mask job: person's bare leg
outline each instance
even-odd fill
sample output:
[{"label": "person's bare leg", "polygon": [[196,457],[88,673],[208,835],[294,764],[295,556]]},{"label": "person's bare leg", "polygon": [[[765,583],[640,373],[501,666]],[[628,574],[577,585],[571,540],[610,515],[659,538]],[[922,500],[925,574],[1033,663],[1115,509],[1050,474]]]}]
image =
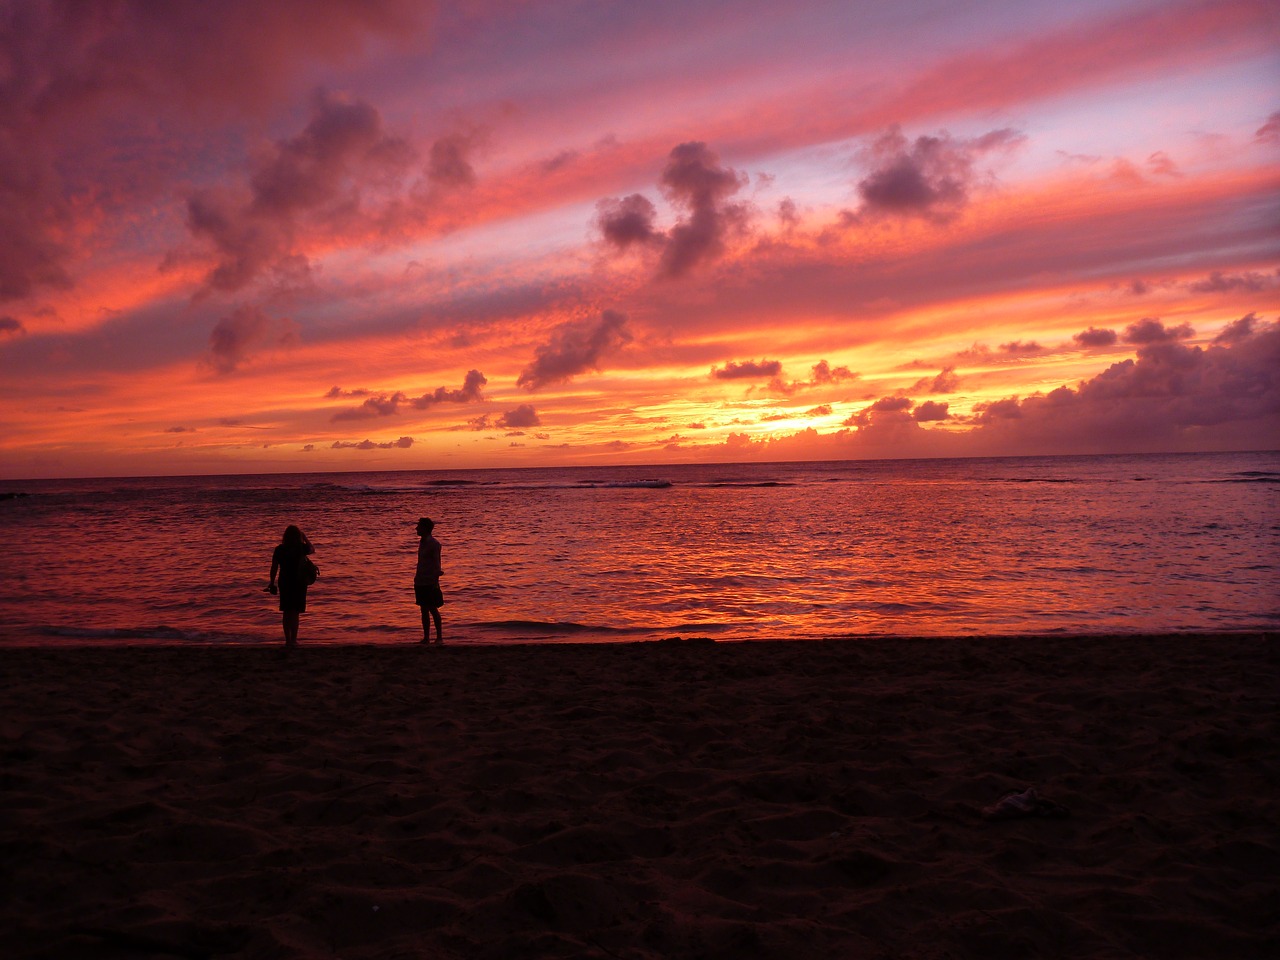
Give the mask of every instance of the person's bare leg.
[{"label": "person's bare leg", "polygon": [[291,646],[296,645],[298,636],[300,616],[299,611],[289,611],[284,613],[284,629],[286,645]]},{"label": "person's bare leg", "polygon": [[430,609],[424,606],[421,609],[421,613],[423,636],[421,644],[430,644]]},{"label": "person's bare leg", "polygon": [[440,613],[438,608],[430,608],[430,613],[435,625],[436,635],[436,644],[443,644],[442,622]]}]

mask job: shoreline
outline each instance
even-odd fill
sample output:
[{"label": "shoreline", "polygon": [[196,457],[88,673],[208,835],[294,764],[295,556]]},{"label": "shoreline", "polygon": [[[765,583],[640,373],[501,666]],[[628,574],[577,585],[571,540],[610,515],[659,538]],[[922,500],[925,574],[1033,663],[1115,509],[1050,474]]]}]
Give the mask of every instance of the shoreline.
[{"label": "shoreline", "polygon": [[[9,869],[0,943],[8,957],[206,956],[211,957],[727,957],[1271,956],[1280,950],[1275,904],[1280,896],[1279,648],[1273,632],[1210,634],[794,640],[487,643],[424,648],[415,643],[222,645],[187,642],[6,647],[9,682],[0,688],[1,838]],[[1071,816],[988,820],[982,810],[1030,786]]]},{"label": "shoreline", "polygon": [[[621,637],[607,630],[593,635],[589,628],[579,628],[561,636],[496,639],[492,637],[470,638],[464,633],[446,640],[446,646],[469,650],[515,647],[620,647],[694,643],[730,646],[747,644],[934,643],[1035,643],[1108,642],[1168,640],[1201,642],[1255,638],[1268,642],[1280,639],[1280,629],[1262,626],[1216,630],[1172,630],[1027,632],[946,634],[901,633],[859,633],[772,637],[751,635],[723,636],[692,633],[687,636],[658,630],[648,637]],[[142,631],[112,630],[113,636],[67,636],[60,633],[36,633],[19,630],[20,636],[0,636],[0,649],[40,650],[161,649],[266,649],[283,646],[283,639],[276,635],[236,638],[149,637]],[[382,649],[417,646],[419,641],[413,630],[388,631],[388,639],[338,639],[301,636],[297,649]]]}]

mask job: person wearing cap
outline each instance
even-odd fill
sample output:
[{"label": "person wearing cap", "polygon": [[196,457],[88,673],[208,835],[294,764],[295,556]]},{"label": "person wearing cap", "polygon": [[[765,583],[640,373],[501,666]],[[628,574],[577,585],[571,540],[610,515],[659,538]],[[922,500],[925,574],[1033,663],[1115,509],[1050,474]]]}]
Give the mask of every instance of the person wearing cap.
[{"label": "person wearing cap", "polygon": [[434,621],[437,645],[443,643],[440,608],[444,602],[439,580],[442,573],[441,560],[441,544],[432,534],[435,522],[425,517],[418,520],[416,530],[421,539],[419,544],[414,582],[415,602],[421,609],[423,635],[422,644],[430,643],[430,624]]}]

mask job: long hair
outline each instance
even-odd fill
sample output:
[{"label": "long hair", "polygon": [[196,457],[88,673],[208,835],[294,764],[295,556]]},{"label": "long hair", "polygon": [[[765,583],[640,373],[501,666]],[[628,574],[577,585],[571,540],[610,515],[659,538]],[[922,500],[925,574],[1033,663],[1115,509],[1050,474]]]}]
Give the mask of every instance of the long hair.
[{"label": "long hair", "polygon": [[288,525],[284,532],[281,543],[286,546],[299,547],[304,543],[304,537],[302,531],[295,525]]}]

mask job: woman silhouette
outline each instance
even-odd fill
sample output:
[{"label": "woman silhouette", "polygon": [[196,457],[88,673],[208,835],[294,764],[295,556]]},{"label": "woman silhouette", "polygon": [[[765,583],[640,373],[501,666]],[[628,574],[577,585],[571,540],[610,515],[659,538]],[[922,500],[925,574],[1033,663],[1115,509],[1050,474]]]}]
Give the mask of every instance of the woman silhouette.
[{"label": "woman silhouette", "polygon": [[300,615],[306,608],[307,581],[302,574],[303,559],[313,552],[313,547],[307,538],[297,526],[289,525],[285,530],[280,544],[274,548],[267,592],[277,594],[277,573],[279,577],[279,607],[282,612],[283,631],[286,646],[295,646],[297,642]]}]

